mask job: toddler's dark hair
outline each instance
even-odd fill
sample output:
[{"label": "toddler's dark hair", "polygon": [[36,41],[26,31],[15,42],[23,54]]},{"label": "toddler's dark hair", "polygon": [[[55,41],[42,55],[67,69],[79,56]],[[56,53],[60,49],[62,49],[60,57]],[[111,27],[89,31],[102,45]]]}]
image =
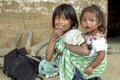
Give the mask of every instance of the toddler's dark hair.
[{"label": "toddler's dark hair", "polygon": [[90,6],[89,6],[83,9],[83,10],[80,17],[80,24],[81,22],[82,17],[85,12],[95,13],[96,15],[97,20],[98,18],[99,23],[101,23],[101,24],[98,28],[98,30],[104,34],[106,30],[106,24],[104,15],[103,11],[98,7],[100,6],[94,5]]}]

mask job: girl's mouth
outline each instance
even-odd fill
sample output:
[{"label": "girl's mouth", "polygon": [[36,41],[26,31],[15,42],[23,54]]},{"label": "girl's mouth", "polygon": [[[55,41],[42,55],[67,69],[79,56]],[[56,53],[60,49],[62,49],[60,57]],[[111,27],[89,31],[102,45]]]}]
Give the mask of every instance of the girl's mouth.
[{"label": "girl's mouth", "polygon": [[65,25],[59,25],[59,28],[62,29],[63,29]]}]

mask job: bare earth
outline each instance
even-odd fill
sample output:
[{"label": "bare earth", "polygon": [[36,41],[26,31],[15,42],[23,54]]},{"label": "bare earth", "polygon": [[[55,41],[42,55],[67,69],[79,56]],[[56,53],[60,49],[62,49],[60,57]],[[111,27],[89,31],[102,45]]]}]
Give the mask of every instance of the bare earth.
[{"label": "bare earth", "polygon": [[[51,21],[51,15],[47,16],[48,15],[34,14],[15,14],[9,13],[11,14],[0,14],[0,48],[10,48],[13,41],[17,33],[22,33],[22,37],[21,40],[17,46],[18,47],[24,47],[26,42],[26,37],[28,32],[31,31],[33,32],[33,38],[31,46],[33,46],[37,44],[37,43],[49,38],[50,36],[51,30],[52,32]],[[111,54],[108,54],[108,66],[107,68],[101,77],[102,79],[103,80],[120,80],[119,78],[120,74],[120,39],[119,37],[115,39],[111,38],[113,39],[108,39],[108,45],[109,43],[108,52],[109,53]],[[2,72],[2,67],[0,70],[0,80],[11,80],[5,76]],[[44,80],[59,80],[59,76],[55,76],[57,77],[50,78],[48,79],[44,77]],[[44,49],[39,52],[39,55],[44,54],[45,50],[46,49]]]},{"label": "bare earth", "polygon": [[[120,80],[119,78],[120,74],[120,54],[116,53],[118,54],[115,53],[111,53],[113,54],[109,54],[108,57],[108,66],[104,73],[103,73],[101,77],[102,79],[103,80]],[[10,78],[6,77],[2,72],[2,67],[0,70],[0,80],[10,80]],[[59,76],[58,76],[51,78],[46,78],[43,76],[41,76],[45,79],[43,80],[59,80]],[[38,78],[35,80],[40,80]]]}]

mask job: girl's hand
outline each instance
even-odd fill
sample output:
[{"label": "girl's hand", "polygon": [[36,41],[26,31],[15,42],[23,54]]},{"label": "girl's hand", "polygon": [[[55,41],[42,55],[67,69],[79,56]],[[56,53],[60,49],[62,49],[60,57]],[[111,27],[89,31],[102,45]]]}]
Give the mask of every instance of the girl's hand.
[{"label": "girl's hand", "polygon": [[86,74],[91,75],[93,73],[93,69],[95,69],[91,66],[87,66],[89,67],[85,68],[85,72]]},{"label": "girl's hand", "polygon": [[63,29],[59,28],[55,28],[52,33],[51,36],[52,39],[56,40],[57,39],[62,35],[63,35]]}]

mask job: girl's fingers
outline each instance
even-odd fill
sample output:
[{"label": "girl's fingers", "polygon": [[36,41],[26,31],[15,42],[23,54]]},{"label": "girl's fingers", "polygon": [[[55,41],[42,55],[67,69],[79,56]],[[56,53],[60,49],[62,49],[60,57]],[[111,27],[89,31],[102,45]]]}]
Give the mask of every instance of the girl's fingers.
[{"label": "girl's fingers", "polygon": [[57,39],[63,34],[63,31],[62,30],[54,29],[52,35],[51,34],[52,38]]},{"label": "girl's fingers", "polygon": [[63,29],[54,29],[54,34],[60,36],[63,34]]}]

